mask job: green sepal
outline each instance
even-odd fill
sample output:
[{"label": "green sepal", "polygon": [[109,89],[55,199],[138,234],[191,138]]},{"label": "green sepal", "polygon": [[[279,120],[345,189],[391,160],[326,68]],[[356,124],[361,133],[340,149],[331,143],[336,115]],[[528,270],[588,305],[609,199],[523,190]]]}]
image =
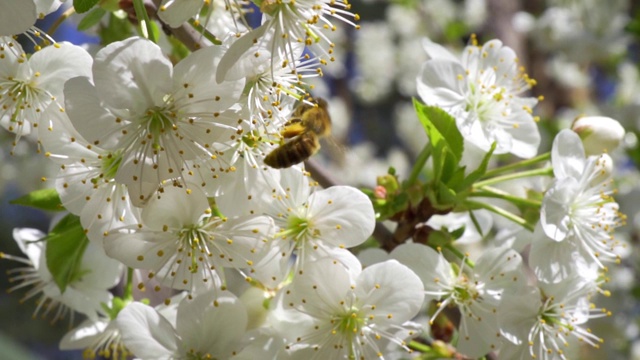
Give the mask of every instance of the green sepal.
[{"label": "green sepal", "polygon": [[89,29],[98,24],[103,17],[107,14],[106,10],[100,7],[97,7],[92,10],[85,16],[79,21],[77,28],[80,31],[84,31]]},{"label": "green sepal", "polygon": [[73,0],[73,5],[75,9],[76,12],[80,14],[88,11],[94,7],[99,1],[100,0]]},{"label": "green sepal", "polygon": [[466,225],[465,227],[464,225],[459,228],[450,232],[451,235],[453,239],[457,240],[458,239],[463,235],[466,230]]},{"label": "green sepal", "polygon": [[435,189],[436,193],[436,198],[434,203],[432,200],[433,207],[437,209],[451,209],[455,207],[458,201],[456,192],[443,183],[439,183]]},{"label": "green sepal", "polygon": [[59,211],[64,210],[64,208],[57,192],[55,189],[40,189],[13,200],[9,202],[12,204],[26,206],[44,210],[53,211]]},{"label": "green sepal", "polygon": [[428,241],[428,245],[434,248],[440,247],[444,247],[448,244],[450,244],[452,240],[452,236],[448,232],[438,230],[440,231],[433,231],[429,234]]},{"label": "green sepal", "polygon": [[49,233],[45,238],[47,242],[46,251],[46,260],[47,266],[56,284],[63,294],[67,286],[81,278],[86,273],[81,268],[81,261],[89,241],[77,215],[69,214],[62,219]]}]

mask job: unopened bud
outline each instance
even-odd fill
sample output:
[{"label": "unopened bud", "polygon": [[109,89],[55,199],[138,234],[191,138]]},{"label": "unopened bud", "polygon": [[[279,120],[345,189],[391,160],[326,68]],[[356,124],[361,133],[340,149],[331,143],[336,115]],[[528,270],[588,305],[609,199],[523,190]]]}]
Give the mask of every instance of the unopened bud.
[{"label": "unopened bud", "polygon": [[386,199],[387,194],[387,190],[384,186],[380,185],[379,185],[375,187],[373,192],[374,196],[378,199]]},{"label": "unopened bud", "polygon": [[587,156],[592,155],[597,155],[606,152],[612,151],[618,147],[625,133],[625,131],[618,121],[608,117],[595,116],[583,117],[574,121],[571,129],[579,135],[583,143],[585,150]]}]

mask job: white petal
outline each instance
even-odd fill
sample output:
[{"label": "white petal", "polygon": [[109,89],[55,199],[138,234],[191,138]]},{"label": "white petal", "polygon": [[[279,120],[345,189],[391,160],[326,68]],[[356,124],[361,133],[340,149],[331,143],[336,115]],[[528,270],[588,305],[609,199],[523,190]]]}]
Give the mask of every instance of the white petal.
[{"label": "white petal", "polygon": [[67,306],[77,312],[85,315],[90,319],[95,320],[98,318],[98,314],[103,311],[102,304],[109,304],[113,297],[111,293],[105,289],[99,289],[87,287],[86,284],[78,285],[74,282],[66,288],[63,294],[51,297]]},{"label": "white petal", "polygon": [[37,268],[40,262],[46,242],[38,241],[47,235],[41,231],[33,228],[13,228],[13,237],[20,249]]},{"label": "white petal", "polygon": [[356,281],[356,286],[355,290],[357,298],[363,309],[368,309],[374,305],[376,310],[369,310],[369,314],[375,316],[371,323],[386,325],[392,324],[399,325],[412,319],[419,311],[422,305],[424,288],[421,280],[413,271],[395,260],[388,261],[372,265],[364,269]]},{"label": "white petal", "polygon": [[61,340],[59,346],[61,350],[85,349],[92,345],[96,338],[103,333],[109,324],[109,322],[103,319],[95,321],[87,319],[75,328],[66,333]]},{"label": "white petal", "polygon": [[546,236],[538,225],[534,233],[534,237],[529,255],[529,263],[537,277],[539,281],[547,283],[554,283],[563,281],[577,270],[574,258],[578,254],[574,244],[570,241],[566,241],[556,242]]},{"label": "white petal", "polygon": [[581,141],[578,135],[574,132],[568,129],[564,129],[554,138],[551,155],[552,164],[556,178],[561,179],[568,177],[572,177],[576,179],[580,178],[585,166],[585,152]]},{"label": "white petal", "polygon": [[458,342],[456,346],[457,350],[471,358],[479,358],[498,347],[501,341],[498,324],[497,313],[493,311],[495,309],[487,309],[484,307],[474,306],[478,302],[470,302],[471,313],[475,316],[470,316],[462,313],[460,321]]},{"label": "white petal", "polygon": [[[429,60],[423,66],[420,74],[417,80],[417,90],[420,97],[425,104],[443,107],[450,107],[462,104],[464,100],[463,95],[467,86],[465,72],[464,68],[457,62],[441,60]],[[461,79],[457,78],[462,75]]]},{"label": "white petal", "polygon": [[193,299],[185,298],[178,307],[176,331],[182,339],[184,347],[188,349],[193,349],[204,354],[210,354],[215,358],[226,358],[231,357],[232,343],[239,340],[245,334],[247,323],[247,312],[243,305],[236,297],[229,293],[216,298],[214,291],[196,295]]},{"label": "white petal", "polygon": [[411,269],[419,276],[423,283],[426,292],[437,293],[441,291],[441,283],[448,285],[453,283],[455,280],[452,273],[450,264],[445,260],[443,256],[431,248],[425,245],[413,243],[405,243],[395,248],[390,255],[392,258],[396,259]]},{"label": "white petal", "polygon": [[285,360],[289,359],[288,353],[285,351],[286,345],[282,336],[275,331],[275,329],[268,327],[261,327],[247,334],[246,335],[244,341],[247,345],[242,348],[230,360],[252,360],[256,359],[271,360]]},{"label": "white petal", "polygon": [[77,77],[66,81],[64,89],[66,111],[70,120],[77,131],[91,144],[97,144],[105,149],[111,149],[117,146],[118,140],[121,135],[119,131],[120,126],[116,122],[116,117],[109,112],[104,106],[96,90],[87,77]]},{"label": "white petal", "polygon": [[232,81],[226,81],[216,84],[215,73],[223,54],[219,46],[211,46],[194,52],[177,64],[174,70],[174,88],[178,91],[173,95],[178,99],[188,100],[180,103],[182,111],[188,113],[222,112],[237,102],[244,88],[244,78]]},{"label": "white petal", "polygon": [[541,137],[537,125],[529,113],[525,112],[521,112],[520,119],[513,119],[513,123],[518,125],[513,127],[509,128],[509,133],[511,136],[511,144],[509,152],[517,156],[525,159],[534,157],[538,153],[538,149],[541,141]]},{"label": "white petal", "polygon": [[510,248],[502,247],[498,248],[486,249],[482,256],[478,259],[473,270],[485,284],[484,290],[488,296],[492,296],[495,300],[499,300],[503,291],[518,292],[525,283],[525,274],[522,267],[522,258],[517,252]]},{"label": "white petal", "polygon": [[175,256],[177,249],[175,242],[176,236],[170,233],[164,234],[160,234],[153,232],[138,232],[129,234],[125,233],[110,233],[104,240],[103,244],[107,255],[122,262],[129,267],[140,269],[150,269],[155,270],[159,269],[173,257]]},{"label": "white petal", "polygon": [[151,229],[158,231],[162,231],[166,227],[173,230],[178,230],[190,225],[197,224],[204,213],[210,207],[206,197],[199,188],[195,187],[189,191],[183,188],[168,186],[161,195],[152,197],[147,205],[142,212],[142,216],[143,224]]},{"label": "white petal", "polygon": [[42,17],[50,14],[56,11],[62,4],[65,0],[35,0],[36,8],[37,13],[39,17]]},{"label": "white petal", "polygon": [[253,264],[258,263],[265,257],[274,255],[265,248],[266,241],[275,234],[275,226],[272,218],[265,216],[258,216],[253,215],[228,219],[214,231],[214,235],[218,250],[228,262],[225,262],[225,266],[244,268],[254,266],[247,263],[250,262]]},{"label": "white petal", "polygon": [[570,211],[576,197],[581,189],[577,180],[571,176],[557,180],[545,194],[541,208],[540,219],[540,223],[546,235],[550,238],[556,241],[563,241],[570,231],[571,222]]},{"label": "white petal", "polygon": [[29,65],[32,69],[34,73],[39,73],[39,76],[34,79],[38,87],[42,89],[46,89],[51,95],[57,97],[60,104],[63,104],[63,87],[66,81],[74,77],[81,76],[91,77],[91,71],[92,59],[88,52],[81,47],[65,42],[61,42],[38,51],[29,59]]},{"label": "white petal", "polygon": [[216,82],[221,83],[227,79],[227,75],[229,71],[250,48],[257,40],[263,36],[266,30],[270,28],[269,23],[267,22],[245,34],[233,43],[222,58],[218,66],[216,74]]},{"label": "white petal", "polygon": [[328,258],[326,258],[306,264],[302,273],[295,276],[290,293],[284,295],[284,303],[287,309],[290,304],[307,314],[316,318],[323,319],[332,314],[336,314],[342,311],[341,301],[344,301],[351,289],[352,281],[348,272],[341,263]]},{"label": "white petal", "polygon": [[[160,19],[171,27],[176,28],[180,26],[192,17],[196,16],[204,4],[204,0],[183,0],[177,1],[163,0],[157,14]],[[171,2],[170,7],[165,5],[170,2]]]},{"label": "white petal", "polygon": [[372,234],[375,226],[375,216],[372,203],[367,196],[355,188],[347,186],[335,186],[313,193],[309,198],[309,219],[313,222],[312,226],[320,232],[320,237],[323,242],[348,248],[361,244]]},{"label": "white petal", "polygon": [[127,109],[136,115],[143,115],[146,109],[155,105],[164,105],[164,97],[171,92],[172,65],[166,58],[159,46],[148,40],[141,38],[133,37],[126,40],[112,43],[100,50],[95,57],[93,68],[94,82],[101,99],[112,109]]},{"label": "white petal", "polygon": [[460,59],[458,58],[445,48],[443,46],[436,43],[425,37],[422,42],[423,47],[429,59],[438,59],[445,60],[453,62],[460,62]]},{"label": "white petal", "polygon": [[536,287],[528,287],[521,293],[505,294],[501,303],[498,319],[501,333],[511,343],[525,347],[529,340],[528,338],[529,332],[532,328],[537,320],[537,316],[542,304],[540,302],[540,290]]},{"label": "white petal", "polygon": [[115,321],[119,328],[122,336],[123,343],[138,357],[144,359],[167,359],[180,357],[177,353],[178,347],[178,338],[171,324],[156,311],[152,308],[139,302],[134,302],[125,307],[118,315]]},{"label": "white petal", "polygon": [[81,268],[84,273],[80,281],[73,284],[77,288],[84,287],[98,289],[107,290],[118,284],[123,275],[124,267],[120,262],[108,257],[105,253],[102,247],[94,243],[89,243],[84,253],[82,260]]},{"label": "white petal", "polygon": [[0,0],[0,7],[3,11],[0,11],[0,36],[10,36],[23,33],[36,23],[37,16],[36,7],[33,0]]}]

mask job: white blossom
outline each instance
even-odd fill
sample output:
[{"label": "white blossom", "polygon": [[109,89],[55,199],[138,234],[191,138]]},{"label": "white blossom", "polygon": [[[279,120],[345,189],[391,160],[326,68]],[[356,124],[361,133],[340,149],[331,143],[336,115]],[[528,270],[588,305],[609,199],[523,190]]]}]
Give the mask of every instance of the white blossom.
[{"label": "white blossom", "polygon": [[613,192],[611,181],[612,159],[607,155],[586,157],[582,143],[577,134],[567,128],[557,135],[552,148],[552,163],[556,180],[546,192],[542,203],[539,228],[534,234],[530,256],[530,262],[539,278],[545,281],[556,282],[561,281],[567,274],[572,272],[571,268],[575,262],[575,256],[579,256],[602,267],[604,262],[616,261],[620,257],[616,249],[625,245],[613,238],[613,231],[624,222],[624,216],[619,213],[619,207],[612,197]]},{"label": "white blossom", "polygon": [[[215,159],[216,155],[211,145],[222,138],[232,136],[235,132],[235,126],[218,121],[219,114],[231,107],[239,97],[244,81],[227,82],[217,85],[213,82],[213,69],[221,54],[218,47],[208,47],[193,53],[173,68],[158,46],[147,40],[139,38],[131,38],[109,45],[97,53],[93,67],[93,83],[86,77],[73,78],[64,87],[68,97],[67,106],[69,117],[77,131],[89,142],[111,152],[121,151],[122,159],[114,178],[118,182],[127,185],[133,202],[142,205],[164,180],[177,178],[183,181],[188,171],[186,161],[201,158]],[[211,179],[208,166],[200,181],[205,182]]]},{"label": "white blossom", "polygon": [[[340,263],[330,259],[322,259],[306,265],[304,272],[295,278],[283,300],[286,307],[299,311],[313,320],[297,325],[298,338],[290,345],[295,360],[304,358],[319,359],[384,358],[382,343],[387,341],[406,349],[405,339],[394,336],[403,328],[403,324],[413,318],[420,309],[423,299],[421,294],[423,289],[420,279],[408,268],[394,260],[369,266],[357,276],[351,275]],[[311,354],[304,349],[314,349]],[[417,335],[410,331],[405,335]]]},{"label": "white blossom", "polygon": [[219,358],[224,359],[230,358],[236,352],[234,346],[244,336],[246,329],[247,315],[243,305],[233,294],[226,292],[219,296],[215,296],[213,290],[193,297],[185,297],[178,306],[174,325],[154,308],[139,302],[131,303],[121,311],[115,321],[121,332],[123,341],[127,348],[139,358],[147,359]]},{"label": "white blossom", "polygon": [[602,340],[591,332],[584,324],[591,319],[611,315],[606,309],[599,309],[590,303],[591,288],[581,277],[571,277],[562,283],[552,284],[541,283],[539,287],[528,287],[519,293],[505,293],[499,315],[501,332],[506,340],[500,354],[501,358],[516,359],[567,359],[565,352],[569,350],[570,338],[574,337],[581,342],[598,348]]},{"label": "white blossom", "polygon": [[155,277],[163,284],[174,288],[191,290],[195,289],[220,286],[220,278],[224,279],[224,267],[230,267],[239,269],[246,268],[250,269],[267,254],[262,250],[274,232],[273,220],[267,216],[220,217],[213,214],[206,197],[197,187],[192,189],[175,187],[168,187],[161,197],[153,197],[141,213],[141,224],[116,229],[107,235],[104,244],[107,254],[134,268],[151,270],[150,277]]},{"label": "white blossom", "polygon": [[120,280],[123,269],[122,264],[106,256],[101,248],[90,243],[84,251],[78,271],[62,293],[47,267],[46,250],[46,241],[41,240],[47,235],[36,229],[22,228],[16,228],[13,232],[14,239],[27,258],[23,258],[3,254],[4,258],[22,263],[24,266],[10,271],[17,274],[14,279],[19,282],[9,290],[13,291],[29,286],[33,287],[24,295],[24,300],[38,296],[38,306],[34,314],[42,312],[44,316],[55,310],[52,316],[54,321],[63,317],[71,311],[76,311],[92,319],[96,319],[102,310],[101,304],[110,302],[112,295],[108,290],[117,284]]},{"label": "white blossom", "polygon": [[335,20],[344,22],[353,26],[359,28],[354,22],[358,20],[359,16],[349,11],[350,5],[347,1],[341,0],[287,0],[283,1],[263,0],[260,4],[260,9],[263,14],[263,21],[261,26],[248,32],[235,42],[231,47],[221,62],[216,79],[220,82],[226,79],[228,70],[236,61],[244,56],[252,45],[259,42],[265,42],[265,48],[272,49],[274,53],[286,54],[284,62],[280,64],[271,59],[270,67],[273,71],[280,66],[284,67],[295,64],[298,59],[297,50],[301,44],[310,47],[315,56],[319,57],[323,63],[334,60],[333,53],[334,45],[325,33],[327,31],[335,31],[337,27],[333,22]]},{"label": "white blossom", "polygon": [[51,126],[49,119],[44,114],[50,105],[58,111],[64,111],[64,100],[63,87],[66,81],[72,77],[89,75],[91,67],[91,57],[83,48],[64,42],[58,43],[45,47],[28,57],[17,42],[9,38],[0,38],[0,124],[8,130],[16,134],[16,142],[21,136],[30,134],[34,128],[41,126],[45,128]]},{"label": "white blossom", "polygon": [[428,299],[437,299],[438,310],[431,318],[431,323],[440,312],[450,304],[457,305],[461,313],[458,342],[456,348],[463,354],[475,358],[497,349],[501,343],[497,316],[501,310],[502,293],[517,292],[522,286],[525,277],[522,268],[522,260],[519,254],[509,248],[499,248],[487,249],[471,269],[463,261],[459,269],[455,270],[442,254],[425,245],[406,243],[393,250],[391,256],[414,270],[423,282]]},{"label": "white blossom", "polygon": [[425,39],[424,46],[430,59],[424,63],[421,74],[418,78],[418,94],[427,105],[433,105],[441,107],[455,118],[458,128],[465,139],[485,151],[489,150],[493,142],[497,143],[495,154],[511,153],[522,158],[530,158],[536,155],[540,140],[540,136],[532,112],[537,102],[536,98],[520,96],[536,83],[524,73],[513,50],[503,45],[500,40],[492,40],[481,46],[474,44],[468,46],[464,49],[460,60],[443,47]]}]

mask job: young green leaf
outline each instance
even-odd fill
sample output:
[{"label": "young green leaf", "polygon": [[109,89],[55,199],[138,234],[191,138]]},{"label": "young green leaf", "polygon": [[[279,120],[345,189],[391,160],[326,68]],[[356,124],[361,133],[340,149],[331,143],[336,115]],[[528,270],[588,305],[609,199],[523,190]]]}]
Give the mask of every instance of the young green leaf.
[{"label": "young green leaf", "polygon": [[450,150],[456,161],[461,159],[464,147],[463,144],[463,138],[458,129],[454,118],[443,110],[437,107],[425,105],[414,99],[414,106],[417,112],[419,118],[431,142],[435,147],[441,142],[445,144],[446,148]]},{"label": "young green leaf", "polygon": [[470,187],[477,181],[486,173],[489,161],[498,143],[494,142],[491,147],[489,151],[486,153],[481,162],[480,165],[465,178],[458,187],[455,187],[456,190],[460,192]]},{"label": "young green leaf", "polygon": [[461,159],[463,151],[463,139],[458,129],[454,118],[439,108],[425,105],[414,99],[414,104],[418,117],[422,124],[429,138],[432,148],[433,179],[434,183],[441,182],[446,183],[459,172],[459,163]]},{"label": "young green leaf", "polygon": [[92,10],[85,16],[79,22],[77,28],[80,31],[84,31],[89,29],[98,24],[104,15],[106,15],[107,11],[100,7],[97,7]]},{"label": "young green leaf", "polygon": [[68,285],[72,283],[83,275],[80,267],[82,258],[85,250],[88,244],[88,240],[81,224],[78,216],[70,214],[62,219],[50,232],[45,238],[47,242],[46,251],[46,257],[47,267],[52,275],[55,282],[59,289],[63,293]]},{"label": "young green leaf", "polygon": [[100,0],[74,0],[73,3],[74,8],[77,13],[84,13],[88,11],[96,5],[99,1]]},{"label": "young green leaf", "polygon": [[59,211],[64,210],[63,206],[56,190],[54,189],[40,189],[42,190],[37,190],[25,195],[10,202],[12,204],[27,206],[39,209],[51,211]]}]

